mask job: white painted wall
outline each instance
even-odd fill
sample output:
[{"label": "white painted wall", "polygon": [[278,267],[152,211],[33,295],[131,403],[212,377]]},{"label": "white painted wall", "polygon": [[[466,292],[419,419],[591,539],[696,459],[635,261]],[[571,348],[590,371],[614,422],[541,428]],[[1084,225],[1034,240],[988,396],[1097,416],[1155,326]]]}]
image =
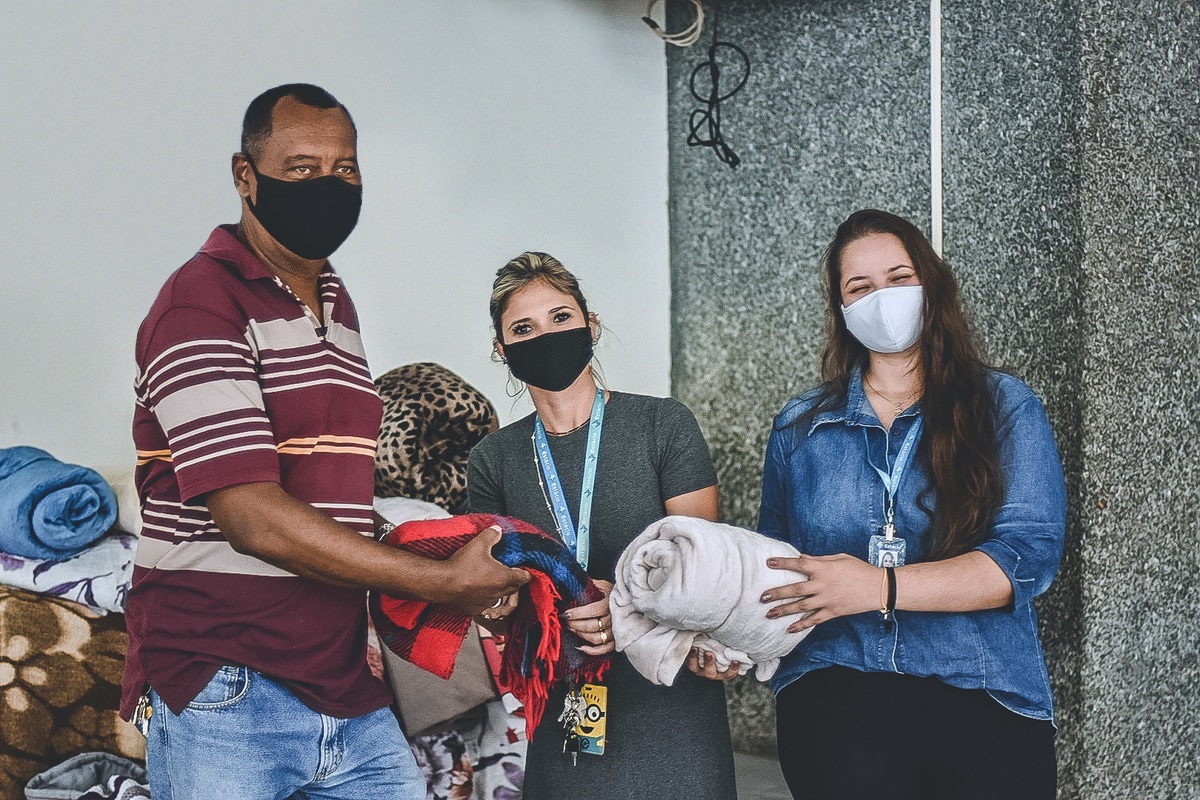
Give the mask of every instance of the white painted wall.
[{"label": "white painted wall", "polygon": [[318,2],[314,0],[58,2],[34,3],[0,0],[0,145],[5,167],[0,183],[3,332],[0,337],[0,447],[31,443],[69,461],[105,467],[131,460],[133,342],[137,328],[163,281],[201,245],[215,224],[236,221],[239,208],[229,168],[245,106],[260,91],[283,82],[306,81],[323,85],[347,105],[357,122],[366,199],[358,229],[332,259],[356,300],[374,373],[405,363],[432,359],[452,368],[491,397],[506,423],[528,410],[504,396],[505,368],[489,361],[488,293],[495,270],[526,248],[552,252],[579,275],[591,304],[609,329],[598,350],[610,386],[654,394],[668,392],[667,138],[664,46],[640,23],[644,0],[389,0],[385,2]]}]

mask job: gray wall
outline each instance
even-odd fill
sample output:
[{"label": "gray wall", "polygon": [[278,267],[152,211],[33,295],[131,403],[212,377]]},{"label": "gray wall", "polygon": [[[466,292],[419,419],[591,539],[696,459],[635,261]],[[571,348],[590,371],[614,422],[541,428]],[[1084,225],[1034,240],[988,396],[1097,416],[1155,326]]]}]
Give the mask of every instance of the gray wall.
[{"label": "gray wall", "polygon": [[[1041,2],[1030,0],[943,0],[942,20],[945,254],[955,269],[993,361],[1028,381],[1047,404],[1067,472],[1071,500],[1067,549],[1061,574],[1039,606],[1057,706],[1061,797],[1200,797],[1195,764],[1200,732],[1200,638],[1192,618],[1200,602],[1200,334],[1200,7],[1184,0]],[[705,149],[685,146],[688,116],[698,104],[688,93],[688,77],[710,41],[668,52],[673,393],[694,408],[712,445],[722,481],[724,514],[731,521],[751,526],[756,518],[762,455],[771,418],[787,397],[815,382],[823,325],[818,256],[839,220],[858,207],[893,209],[930,231],[929,10],[927,3],[725,0],[720,37],[746,48],[754,67],[746,89],[722,105],[723,133],[744,163],[732,171]],[[761,686],[744,681],[731,687],[735,734],[742,750],[772,751],[770,698]]]},{"label": "gray wall", "polygon": [[524,249],[545,250],[574,270],[608,331],[597,350],[609,381],[627,391],[666,394],[669,368],[667,169],[664,46],[640,20],[646,0],[389,0],[385,2],[331,2],[327,0],[137,0],[36,3],[0,0],[0,150],[7,166],[0,181],[0,267],[4,277],[0,360],[0,447],[35,445],[64,460],[105,468],[131,468],[135,334],[164,280],[200,247],[216,223],[236,221],[241,208],[229,171],[246,104],[261,91],[286,82],[310,81],[328,88],[353,112],[366,195],[358,227],[332,260],[355,299],[373,374],[416,361],[438,361],[487,394],[505,422],[532,411],[527,399],[505,397],[506,369],[492,362],[488,300],[495,271]]}]

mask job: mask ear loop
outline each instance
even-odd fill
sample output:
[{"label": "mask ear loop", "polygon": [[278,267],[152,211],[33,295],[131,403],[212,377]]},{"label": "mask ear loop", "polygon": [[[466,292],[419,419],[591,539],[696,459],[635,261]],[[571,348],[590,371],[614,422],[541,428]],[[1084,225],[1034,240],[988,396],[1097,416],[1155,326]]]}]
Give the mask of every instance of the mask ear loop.
[{"label": "mask ear loop", "polygon": [[521,396],[524,392],[526,387],[524,383],[516,379],[508,365],[508,361],[500,352],[498,346],[494,345],[492,351],[489,357],[492,362],[504,365],[507,373],[505,388],[505,392],[508,397],[515,399]]},{"label": "mask ear loop", "polygon": [[658,4],[659,0],[650,0],[647,7],[646,14],[642,19],[660,39],[667,43],[681,47],[687,47],[697,43],[702,33],[705,15],[703,6],[700,0],[690,0],[696,12],[696,16],[692,23],[683,30],[673,34],[665,31],[651,16],[654,6]]},{"label": "mask ear loop", "polygon": [[525,386],[523,382],[518,381],[512,373],[510,368],[506,380],[505,392],[507,396],[514,399],[520,397],[525,390]]}]

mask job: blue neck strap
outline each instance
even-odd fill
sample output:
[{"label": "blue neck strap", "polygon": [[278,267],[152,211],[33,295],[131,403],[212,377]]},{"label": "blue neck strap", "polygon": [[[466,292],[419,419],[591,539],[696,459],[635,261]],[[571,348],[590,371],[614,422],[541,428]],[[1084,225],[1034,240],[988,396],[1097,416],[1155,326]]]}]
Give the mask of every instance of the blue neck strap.
[{"label": "blue neck strap", "polygon": [[572,519],[549,445],[544,426],[539,416],[535,418],[533,441],[539,467],[544,478],[559,532],[568,548],[572,550],[579,564],[586,570],[588,564],[590,547],[590,519],[599,448],[605,408],[603,389],[597,388],[589,423],[579,509],[579,524],[577,529]]},{"label": "blue neck strap", "polygon": [[[895,462],[888,473],[871,463],[872,467],[880,477],[884,485],[886,494],[885,522],[891,524],[894,518],[895,500],[898,488],[905,470],[912,459],[916,444],[919,439],[923,423],[923,418],[918,417],[909,430],[901,446]],[[867,429],[863,427],[864,440],[869,443],[867,436]]]}]

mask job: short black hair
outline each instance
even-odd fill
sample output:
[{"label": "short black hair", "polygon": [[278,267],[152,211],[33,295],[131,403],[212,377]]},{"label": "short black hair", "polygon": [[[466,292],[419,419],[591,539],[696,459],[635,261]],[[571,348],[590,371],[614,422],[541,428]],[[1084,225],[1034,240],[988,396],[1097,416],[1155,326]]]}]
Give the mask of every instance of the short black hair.
[{"label": "short black hair", "polygon": [[305,105],[321,109],[342,109],[356,135],[357,131],[349,111],[329,92],[315,85],[304,83],[293,83],[275,87],[264,92],[251,101],[244,115],[241,139],[241,152],[253,159],[257,159],[265,142],[272,132],[272,112],[278,101],[285,97],[290,97]]}]

